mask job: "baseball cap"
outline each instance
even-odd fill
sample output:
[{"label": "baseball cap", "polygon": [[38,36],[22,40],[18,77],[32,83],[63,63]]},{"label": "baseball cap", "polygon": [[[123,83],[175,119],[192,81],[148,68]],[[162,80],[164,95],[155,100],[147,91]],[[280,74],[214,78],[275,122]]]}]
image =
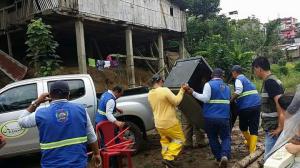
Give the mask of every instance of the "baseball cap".
[{"label": "baseball cap", "polygon": [[63,81],[55,81],[54,83],[50,85],[50,93],[53,93],[59,91],[63,93],[66,93],[70,91],[69,87],[67,82]]},{"label": "baseball cap", "polygon": [[215,77],[223,77],[224,72],[223,71],[221,68],[215,68],[212,73],[212,76]]},{"label": "baseball cap", "polygon": [[239,65],[234,65],[231,70],[232,72],[235,71],[235,72],[239,72],[239,73],[243,71],[243,68]]}]

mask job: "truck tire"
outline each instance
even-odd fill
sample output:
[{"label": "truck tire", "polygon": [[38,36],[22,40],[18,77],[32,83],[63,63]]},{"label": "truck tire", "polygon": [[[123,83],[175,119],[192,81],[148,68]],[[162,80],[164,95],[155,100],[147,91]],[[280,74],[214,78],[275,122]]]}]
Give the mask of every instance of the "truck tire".
[{"label": "truck tire", "polygon": [[136,150],[135,154],[136,153],[141,149],[143,141],[143,136],[142,131],[135,123],[131,122],[126,122],[126,126],[129,126],[130,127],[129,130],[124,133],[124,137],[133,141],[134,143],[133,149],[137,149]]}]

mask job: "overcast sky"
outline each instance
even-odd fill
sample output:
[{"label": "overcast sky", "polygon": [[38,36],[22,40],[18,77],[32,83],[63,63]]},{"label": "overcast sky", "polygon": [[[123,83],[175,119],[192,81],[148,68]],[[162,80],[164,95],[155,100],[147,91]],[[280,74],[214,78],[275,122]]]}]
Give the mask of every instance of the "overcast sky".
[{"label": "overcast sky", "polygon": [[228,12],[236,10],[238,11],[238,15],[236,16],[232,16],[232,19],[236,17],[240,19],[253,15],[254,15],[261,20],[260,21],[264,23],[277,18],[290,17],[290,16],[294,17],[298,19],[298,23],[300,20],[300,0],[220,0],[220,6],[222,9],[220,13],[221,14],[226,14],[228,17]]}]

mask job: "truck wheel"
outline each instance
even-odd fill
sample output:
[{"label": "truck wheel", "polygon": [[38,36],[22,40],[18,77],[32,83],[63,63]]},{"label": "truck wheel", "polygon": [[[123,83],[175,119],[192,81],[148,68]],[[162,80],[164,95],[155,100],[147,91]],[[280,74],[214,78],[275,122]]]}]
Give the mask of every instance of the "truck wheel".
[{"label": "truck wheel", "polygon": [[133,141],[134,143],[133,149],[137,149],[136,150],[137,153],[141,148],[143,140],[142,131],[137,125],[132,122],[126,122],[126,125],[130,127],[129,130],[124,133],[124,137],[127,139],[129,139]]}]

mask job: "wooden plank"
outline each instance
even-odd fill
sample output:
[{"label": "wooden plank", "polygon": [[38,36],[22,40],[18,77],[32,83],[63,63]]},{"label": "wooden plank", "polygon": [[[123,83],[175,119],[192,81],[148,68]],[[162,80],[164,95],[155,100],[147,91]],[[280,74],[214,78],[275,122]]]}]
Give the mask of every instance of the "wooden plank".
[{"label": "wooden plank", "polygon": [[[158,41],[159,57],[159,69],[161,69],[165,67],[164,57],[164,53],[163,38],[162,33],[159,33],[158,37]],[[164,80],[165,78],[165,74],[163,70],[160,74],[161,75]]]},{"label": "wooden plank", "polygon": [[[160,59],[156,58],[150,57],[137,56],[133,56],[134,59],[146,60],[153,61],[157,61]],[[127,56],[126,55],[118,54],[109,54],[113,57],[123,58],[127,58]]]},{"label": "wooden plank", "polygon": [[0,29],[4,30],[6,27],[5,22],[6,24],[5,17],[6,19],[5,14],[5,10],[3,9],[4,10],[0,10],[1,17],[0,24]]},{"label": "wooden plank", "polygon": [[147,65],[150,69],[153,74],[155,73],[155,71],[153,67],[151,65],[146,59],[145,61]]},{"label": "wooden plank", "polygon": [[153,47],[153,43],[151,44],[150,45],[150,52],[152,57],[155,57],[153,52],[153,48],[151,47]]},{"label": "wooden plank", "polygon": [[17,3],[15,3],[15,16],[14,20],[17,21],[18,19],[18,10]]},{"label": "wooden plank", "polygon": [[12,46],[10,35],[11,34],[7,32],[6,34],[7,36],[8,49],[9,53],[10,56],[13,57]]},{"label": "wooden plank", "polygon": [[153,61],[157,61],[160,59],[157,58],[149,57],[135,56],[134,55],[134,59],[148,60]]},{"label": "wooden plank", "polygon": [[179,58],[183,59],[186,58],[185,51],[184,53],[185,50],[184,37],[181,37],[179,41]]},{"label": "wooden plank", "polygon": [[159,48],[156,42],[154,42],[154,45],[157,51],[159,52]]},{"label": "wooden plank", "polygon": [[162,4],[162,0],[160,0],[160,8],[161,12],[160,12],[163,18],[164,22],[165,28],[168,29],[168,26],[165,14],[164,9]]},{"label": "wooden plank", "polygon": [[[156,73],[154,69],[148,61],[149,60],[144,60],[147,65],[153,74],[155,74]],[[140,50],[137,49],[137,51],[139,54],[140,55],[143,57],[144,57],[142,53],[141,54]]]},{"label": "wooden plank", "polygon": [[24,78],[27,72],[27,67],[23,65],[19,62],[4,52],[0,50],[0,70],[4,72],[8,77],[15,81],[16,81],[20,80]]},{"label": "wooden plank", "polygon": [[[261,156],[264,154],[264,149],[257,149],[255,152],[247,156],[241,160],[235,163],[233,167],[231,168],[245,168],[249,166],[249,165],[255,161]],[[259,144],[259,143],[257,144],[258,146]],[[261,146],[262,146],[264,145],[259,145]]]}]

